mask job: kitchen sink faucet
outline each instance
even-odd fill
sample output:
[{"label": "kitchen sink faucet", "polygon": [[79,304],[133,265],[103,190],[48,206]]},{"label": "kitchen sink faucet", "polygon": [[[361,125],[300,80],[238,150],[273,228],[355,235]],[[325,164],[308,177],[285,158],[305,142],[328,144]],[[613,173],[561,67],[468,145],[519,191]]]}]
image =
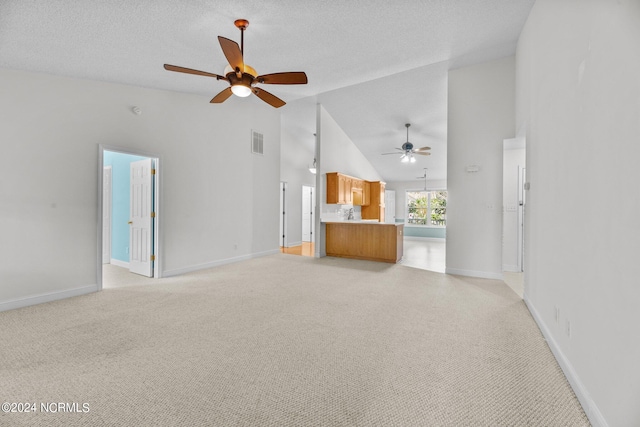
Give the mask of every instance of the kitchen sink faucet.
[{"label": "kitchen sink faucet", "polygon": [[354,220],[354,209],[352,208],[351,207],[348,211],[347,221],[348,220]]}]

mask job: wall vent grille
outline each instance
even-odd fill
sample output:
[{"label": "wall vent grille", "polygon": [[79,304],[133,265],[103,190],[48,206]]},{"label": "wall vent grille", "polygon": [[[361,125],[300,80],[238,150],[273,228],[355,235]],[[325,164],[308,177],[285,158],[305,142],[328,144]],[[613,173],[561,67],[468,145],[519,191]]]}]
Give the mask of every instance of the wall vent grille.
[{"label": "wall vent grille", "polygon": [[263,134],[255,131],[252,131],[252,153],[256,154],[260,154],[263,155],[264,153],[264,138]]}]

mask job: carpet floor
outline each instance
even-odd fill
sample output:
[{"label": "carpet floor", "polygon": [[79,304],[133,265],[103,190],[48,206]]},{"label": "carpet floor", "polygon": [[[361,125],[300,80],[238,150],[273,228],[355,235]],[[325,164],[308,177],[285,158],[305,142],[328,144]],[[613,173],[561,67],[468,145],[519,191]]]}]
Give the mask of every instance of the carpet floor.
[{"label": "carpet floor", "polygon": [[[332,258],[312,258],[279,254],[177,277],[147,281],[74,298],[0,313],[0,401],[37,404],[33,413],[0,413],[1,426],[484,426],[589,426],[588,420],[523,301],[501,281],[459,277],[396,265]],[[40,404],[69,403],[61,410],[43,412]]]}]

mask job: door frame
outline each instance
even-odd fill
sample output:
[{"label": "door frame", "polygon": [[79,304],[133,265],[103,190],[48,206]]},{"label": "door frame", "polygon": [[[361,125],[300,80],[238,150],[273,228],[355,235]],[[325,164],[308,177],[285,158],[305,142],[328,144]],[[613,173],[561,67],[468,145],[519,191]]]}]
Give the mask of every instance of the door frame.
[{"label": "door frame", "polygon": [[155,221],[153,235],[153,253],[155,257],[153,269],[153,278],[161,278],[162,267],[163,263],[162,242],[161,238],[162,216],[160,212],[161,200],[161,159],[159,155],[145,151],[108,145],[98,144],[98,208],[97,212],[98,216],[97,221],[97,275],[96,279],[99,291],[103,289],[102,276],[103,271],[102,264],[102,250],[103,206],[103,184],[104,152],[107,151],[146,157],[154,160],[156,173],[154,176],[154,203]]},{"label": "door frame", "polygon": [[306,242],[304,239],[304,197],[305,189],[310,189],[310,196],[309,201],[310,205],[309,208],[310,216],[309,220],[310,234],[310,239],[308,242],[315,243],[315,201],[315,187],[310,185],[302,185],[302,225],[302,234],[301,242]]},{"label": "door frame", "polygon": [[280,224],[279,247],[288,247],[288,240],[287,223],[288,213],[286,208],[287,206],[287,191],[288,183],[284,181],[280,181],[280,215],[279,213],[280,220]]},{"label": "door frame", "polygon": [[[102,184],[103,182],[102,196],[103,206],[101,207],[103,216],[104,218],[104,208],[106,207],[110,212],[112,209],[112,190],[113,186],[112,173],[112,165],[103,166],[103,177]],[[107,263],[111,263],[111,235],[112,231],[111,226],[111,220],[107,221],[106,225],[103,219],[103,230],[102,237],[103,235],[102,262],[103,264]],[[105,248],[104,246],[106,237],[108,240],[108,248],[109,254],[107,262],[105,262]],[[105,201],[104,186],[105,184],[109,186],[109,197]],[[104,173],[109,170],[109,179],[106,183],[104,180]],[[109,227],[108,228],[108,233],[105,234],[105,226]],[[109,215],[109,219],[111,219],[111,215]],[[106,204],[109,206],[104,206]]]}]

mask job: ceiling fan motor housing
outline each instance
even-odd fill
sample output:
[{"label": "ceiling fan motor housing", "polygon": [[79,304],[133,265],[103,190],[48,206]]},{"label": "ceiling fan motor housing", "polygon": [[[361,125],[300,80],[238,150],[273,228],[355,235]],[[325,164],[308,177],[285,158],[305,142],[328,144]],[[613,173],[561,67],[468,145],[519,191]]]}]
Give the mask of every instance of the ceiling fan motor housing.
[{"label": "ceiling fan motor housing", "polygon": [[241,84],[246,86],[250,88],[257,74],[256,70],[249,66],[245,64],[244,69],[240,79],[234,70],[230,66],[226,66],[224,72],[226,77],[229,81],[232,86],[237,84]]}]

